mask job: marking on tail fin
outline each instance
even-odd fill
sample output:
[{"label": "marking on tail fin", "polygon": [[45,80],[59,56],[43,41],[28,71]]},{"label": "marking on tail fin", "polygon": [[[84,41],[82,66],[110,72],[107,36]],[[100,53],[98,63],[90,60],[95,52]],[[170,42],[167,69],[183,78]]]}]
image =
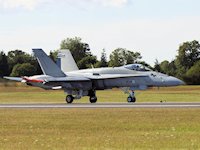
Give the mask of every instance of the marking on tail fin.
[{"label": "marking on tail fin", "polygon": [[35,57],[36,57],[42,70],[43,74],[55,77],[64,77],[66,76],[64,72],[63,74],[63,71],[51,60],[42,49],[32,49],[33,52]]},{"label": "marking on tail fin", "polygon": [[75,61],[70,51],[65,49],[66,50],[62,49],[64,50],[60,50],[58,53],[58,58],[57,63],[60,67],[63,72],[67,72],[79,70]]}]

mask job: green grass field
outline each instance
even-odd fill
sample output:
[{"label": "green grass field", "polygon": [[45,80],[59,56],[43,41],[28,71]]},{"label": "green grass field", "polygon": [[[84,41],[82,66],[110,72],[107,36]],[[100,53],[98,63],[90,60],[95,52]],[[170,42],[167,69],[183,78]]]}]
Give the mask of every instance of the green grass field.
[{"label": "green grass field", "polygon": [[200,127],[199,123],[200,119],[200,109],[0,109],[0,149],[62,149],[60,150],[67,149],[200,149]]},{"label": "green grass field", "polygon": [[[169,108],[146,108],[128,109],[124,108],[108,109],[72,109],[0,109],[0,149],[49,149],[122,149],[200,149],[200,109],[180,108],[181,109]],[[46,91],[36,88],[24,86],[12,86],[10,85],[6,87],[0,85],[0,103],[65,103],[65,94],[61,91]],[[138,102],[160,102],[160,100],[165,100],[168,102],[200,102],[200,86],[181,86],[183,87],[161,88],[158,91],[156,88],[145,91],[136,91]],[[101,91],[97,92],[98,100],[100,102],[126,102],[127,95],[118,90],[114,89],[115,90]],[[76,102],[89,102],[87,97],[82,100]]]},{"label": "green grass field", "polygon": [[[46,91],[39,88],[37,88],[26,86],[10,86],[6,87],[4,86],[0,86],[0,103],[24,103],[28,102],[35,103],[65,103],[65,95],[63,91]],[[200,86],[179,86],[181,87],[160,88],[161,89],[155,88],[144,91],[136,91],[137,102],[158,102],[162,101],[171,102],[200,102]],[[126,100],[128,95],[123,93],[123,91],[116,89],[112,90],[97,91],[98,102],[126,102]],[[84,97],[80,100],[74,101],[75,102],[82,103],[87,103],[89,102],[88,97]]]}]

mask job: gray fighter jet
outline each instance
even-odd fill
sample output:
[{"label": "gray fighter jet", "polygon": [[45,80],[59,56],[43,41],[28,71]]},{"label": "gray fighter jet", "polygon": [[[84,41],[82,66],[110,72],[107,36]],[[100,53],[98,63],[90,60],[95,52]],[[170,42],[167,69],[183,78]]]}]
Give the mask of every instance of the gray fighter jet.
[{"label": "gray fighter jet", "polygon": [[64,50],[60,51],[58,55],[59,59],[59,66],[54,63],[46,54],[42,49],[33,49],[34,56],[36,57],[39,63],[43,73],[43,75],[37,75],[29,77],[3,77],[10,80],[19,81],[27,84],[27,85],[39,87],[49,90],[49,89],[56,90],[62,89],[67,94],[66,99],[66,103],[72,103],[74,99],[79,99],[84,96],[89,96],[90,103],[95,103],[97,100],[96,94],[96,90],[102,90],[116,88],[120,88],[127,93],[129,93],[127,100],[129,102],[136,102],[136,99],[134,93],[135,90],[144,90],[150,87],[159,87],[174,86],[183,85],[184,82],[174,77],[164,74],[153,71],[146,67],[140,64],[131,64],[119,67],[94,68],[90,69],[79,70],[69,50]]}]

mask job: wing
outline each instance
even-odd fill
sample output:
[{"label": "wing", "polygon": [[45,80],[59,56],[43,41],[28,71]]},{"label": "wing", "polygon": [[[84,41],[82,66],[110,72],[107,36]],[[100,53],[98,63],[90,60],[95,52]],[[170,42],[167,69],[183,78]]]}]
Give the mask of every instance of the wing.
[{"label": "wing", "polygon": [[135,77],[146,77],[149,75],[139,74],[100,74],[102,75],[98,74],[94,74],[90,75],[87,75],[87,78],[94,80],[97,80],[110,79],[124,78]]},{"label": "wing", "polygon": [[90,79],[83,77],[72,77],[66,76],[68,77],[58,78],[53,78],[45,79],[43,84],[48,86],[52,86],[54,88],[51,88],[55,90],[58,89],[62,89],[60,88],[65,89],[72,90],[76,89],[89,90],[92,88],[92,83],[91,79]]},{"label": "wing", "polygon": [[45,82],[75,82],[88,81],[92,81],[88,78],[84,77],[72,77],[66,76],[68,77],[56,78],[45,79]]}]

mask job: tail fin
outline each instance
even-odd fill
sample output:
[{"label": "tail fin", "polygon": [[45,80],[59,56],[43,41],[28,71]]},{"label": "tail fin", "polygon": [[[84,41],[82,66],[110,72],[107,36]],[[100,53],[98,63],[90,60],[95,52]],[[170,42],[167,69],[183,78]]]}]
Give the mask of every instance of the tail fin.
[{"label": "tail fin", "polygon": [[64,77],[66,76],[56,64],[50,59],[42,49],[33,49],[34,56],[36,57],[43,72],[43,74],[48,75],[55,77]]},{"label": "tail fin", "polygon": [[61,50],[58,52],[58,56],[57,63],[59,67],[60,65],[60,67],[63,72],[67,72],[79,70],[75,61],[73,58],[73,57],[70,51],[68,50]]}]

